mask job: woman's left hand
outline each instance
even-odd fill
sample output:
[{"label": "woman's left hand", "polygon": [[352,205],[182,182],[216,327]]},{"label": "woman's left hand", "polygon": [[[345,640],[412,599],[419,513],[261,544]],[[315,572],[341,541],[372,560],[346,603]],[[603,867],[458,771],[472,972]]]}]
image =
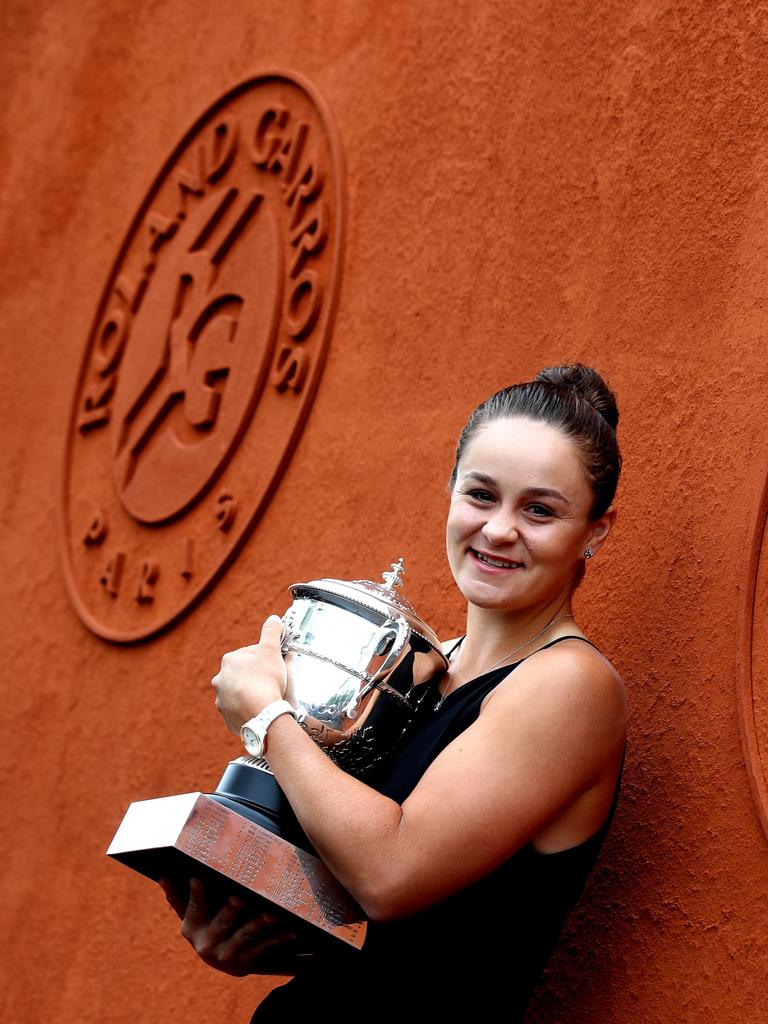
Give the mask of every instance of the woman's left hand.
[{"label": "woman's left hand", "polygon": [[222,903],[210,894],[199,879],[190,879],[187,894],[179,891],[171,879],[159,879],[167,901],[182,922],[181,934],[192,946],[203,962],[217,970],[232,976],[241,977],[249,974],[294,975],[311,959],[311,950],[306,942],[302,945],[295,931],[289,915],[260,898],[233,894]]},{"label": "woman's left hand", "polygon": [[211,680],[216,692],[216,707],[222,715],[229,730],[238,735],[243,723],[256,715],[270,703],[283,697],[287,684],[287,668],[281,652],[282,620],[276,615],[271,615],[264,623],[258,644],[247,646],[224,655],[219,673]]}]

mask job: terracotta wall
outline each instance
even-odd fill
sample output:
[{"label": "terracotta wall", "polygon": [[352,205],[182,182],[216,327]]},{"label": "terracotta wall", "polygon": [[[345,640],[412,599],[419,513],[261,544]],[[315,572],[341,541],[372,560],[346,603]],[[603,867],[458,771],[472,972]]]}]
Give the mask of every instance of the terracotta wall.
[{"label": "terracotta wall", "polygon": [[[285,608],[288,583],[321,575],[370,576],[404,553],[411,599],[444,636],[461,630],[462,610],[443,559],[442,529],[452,445],[468,408],[493,390],[555,361],[578,359],[601,367],[620,396],[625,467],[617,530],[580,590],[579,609],[588,633],[614,658],[631,691],[632,723],[623,800],[601,862],[530,1014],[530,1021],[758,1024],[766,1015],[768,848],[758,812],[760,735],[766,736],[765,643],[748,648],[755,575],[757,639],[763,636],[766,565],[758,562],[757,516],[767,466],[768,190],[768,8],[762,3],[655,2],[545,3],[331,0],[242,3],[5,0],[0,16],[3,425],[1,554],[3,570],[2,919],[6,980],[0,993],[3,1020],[57,1024],[245,1021],[265,982],[223,977],[197,963],[151,884],[103,855],[130,800],[212,786],[237,745],[217,721],[208,684],[223,650],[254,640],[264,614]],[[312,81],[334,114],[346,160],[347,228],[340,297],[326,364],[305,429],[257,527],[208,598],[164,635],[129,647],[98,638],[77,617],[65,587],[58,523],[70,416],[89,333],[123,237],[158,172],[188,128],[225,90],[259,71],[288,68]]]}]

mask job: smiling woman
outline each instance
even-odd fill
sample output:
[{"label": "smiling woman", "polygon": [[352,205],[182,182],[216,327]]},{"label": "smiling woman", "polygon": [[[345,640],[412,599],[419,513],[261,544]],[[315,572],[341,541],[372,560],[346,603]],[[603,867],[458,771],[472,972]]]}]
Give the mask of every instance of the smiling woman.
[{"label": "smiling woman", "polygon": [[448,559],[457,584],[470,602],[474,593],[500,607],[504,601],[530,605],[550,592],[565,599],[579,570],[581,553],[587,549],[596,552],[611,528],[615,512],[608,510],[595,520],[592,516],[594,496],[572,442],[559,428],[526,417],[517,416],[491,421],[479,427],[464,448],[456,475],[447,526]]},{"label": "smiling woman", "polygon": [[[615,807],[625,743],[626,705],[621,677],[577,627],[570,599],[586,563],[604,545],[616,517],[612,504],[620,468],[614,397],[596,372],[577,364],[543,370],[534,381],[499,391],[472,414],[458,444],[446,531],[447,554],[453,576],[467,603],[466,634],[444,645],[450,667],[434,684],[434,701],[371,786],[342,772],[314,743],[291,715],[283,714],[270,726],[267,759],[314,848],[371,919],[364,950],[350,962],[328,953],[305,958],[292,981],[271,993],[253,1015],[257,1024],[304,1013],[317,1020],[337,1020],[344,1009],[412,1019],[428,1014],[449,1021],[496,1016],[502,1006],[505,1020],[521,1021],[529,996],[597,856]],[[297,946],[286,925],[234,901],[210,908],[197,884],[189,904],[166,892],[183,921],[182,932],[208,964],[233,974],[270,970],[276,949],[290,959]],[[285,694],[288,672],[280,653],[280,619],[269,618],[258,644],[227,656],[215,681],[218,709],[233,731]]]}]

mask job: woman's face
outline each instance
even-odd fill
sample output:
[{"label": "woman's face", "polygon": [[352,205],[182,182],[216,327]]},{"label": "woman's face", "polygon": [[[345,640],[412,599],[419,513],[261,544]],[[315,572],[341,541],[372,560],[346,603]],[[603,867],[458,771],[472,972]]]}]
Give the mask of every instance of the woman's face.
[{"label": "woman's face", "polygon": [[607,535],[614,519],[613,510],[594,522],[589,517],[594,498],[578,451],[573,442],[557,428],[524,417],[494,421],[478,429],[466,446],[458,467],[446,528],[447,555],[454,577],[466,599],[477,606],[518,611],[547,605],[570,592],[578,565],[587,546],[596,551]]}]

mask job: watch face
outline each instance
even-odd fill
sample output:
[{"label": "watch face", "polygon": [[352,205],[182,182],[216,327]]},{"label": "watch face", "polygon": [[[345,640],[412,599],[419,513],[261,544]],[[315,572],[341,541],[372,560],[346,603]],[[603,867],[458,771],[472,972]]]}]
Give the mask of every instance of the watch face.
[{"label": "watch face", "polygon": [[262,742],[252,728],[248,727],[243,727],[242,732],[242,738],[244,745],[249,752],[255,756],[260,756],[263,746]]}]

